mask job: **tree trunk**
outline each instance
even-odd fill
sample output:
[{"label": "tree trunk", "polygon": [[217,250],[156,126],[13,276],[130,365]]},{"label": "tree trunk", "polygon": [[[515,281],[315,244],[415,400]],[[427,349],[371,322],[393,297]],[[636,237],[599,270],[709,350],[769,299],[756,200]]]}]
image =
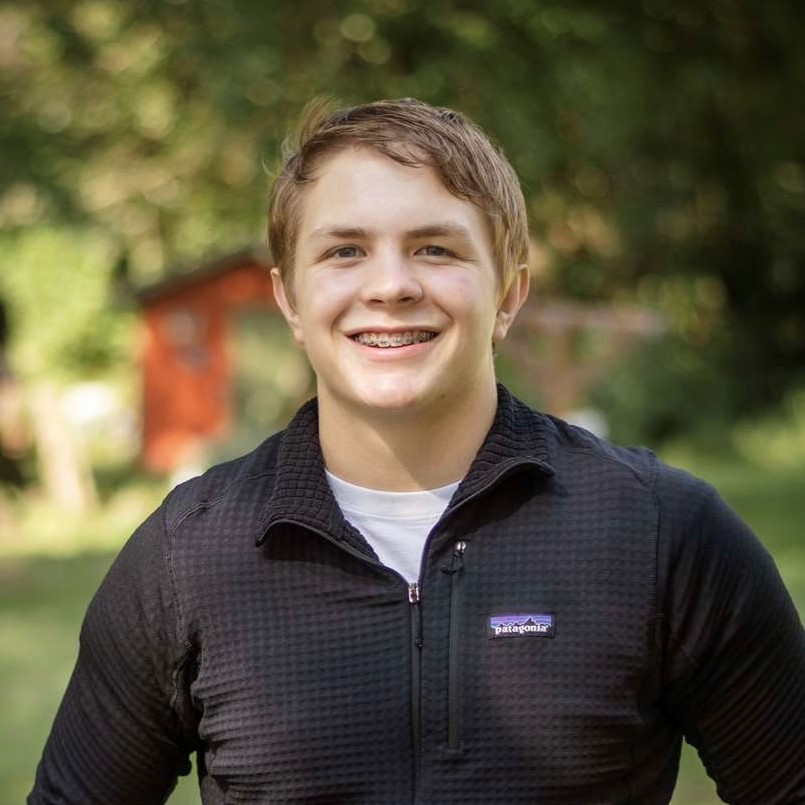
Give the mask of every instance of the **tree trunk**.
[{"label": "tree trunk", "polygon": [[97,491],[83,446],[71,431],[62,411],[58,395],[52,384],[43,382],[33,386],[30,390],[28,399],[33,432],[42,481],[48,498],[66,509],[76,512],[85,512],[97,503]]}]

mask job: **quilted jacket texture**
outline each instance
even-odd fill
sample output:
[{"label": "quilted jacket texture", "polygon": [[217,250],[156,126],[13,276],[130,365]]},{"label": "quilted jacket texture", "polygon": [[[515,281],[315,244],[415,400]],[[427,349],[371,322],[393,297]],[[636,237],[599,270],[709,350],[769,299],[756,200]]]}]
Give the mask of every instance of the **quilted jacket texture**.
[{"label": "quilted jacket texture", "polygon": [[288,428],[247,455],[176,488],[124,547],[90,606],[82,629],[80,655],[39,767],[30,805],[149,805],[163,802],[196,751],[203,803],[503,805],[658,805],[672,798],[682,735],[696,745],[724,801],[746,805],[805,804],[805,642],[800,621],[771,560],[752,534],[705,483],[661,463],[648,451],[616,448],[579,429],[528,409],[500,388],[497,418],[468,474],[428,539],[417,589],[379,563],[364,538],[344,520],[327,486],[318,442],[316,402],[305,404]]}]

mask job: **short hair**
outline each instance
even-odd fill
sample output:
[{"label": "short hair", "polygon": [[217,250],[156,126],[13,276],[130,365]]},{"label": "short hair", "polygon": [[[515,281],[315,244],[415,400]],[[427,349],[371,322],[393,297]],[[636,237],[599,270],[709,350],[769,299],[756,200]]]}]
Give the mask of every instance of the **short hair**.
[{"label": "short hair", "polygon": [[296,246],[301,216],[301,201],[305,185],[316,179],[317,171],[328,158],[345,149],[352,147],[372,149],[404,165],[416,167],[429,166],[435,170],[450,193],[475,205],[486,218],[490,226],[502,293],[508,289],[519,265],[526,264],[528,255],[528,228],[525,201],[517,175],[499,147],[477,126],[460,113],[446,108],[435,107],[415,99],[387,100],[332,111],[332,101],[318,99],[309,104],[304,113],[295,144],[286,142],[283,152],[284,164],[272,186],[269,202],[268,240],[271,263],[278,268],[283,281],[290,292]]}]

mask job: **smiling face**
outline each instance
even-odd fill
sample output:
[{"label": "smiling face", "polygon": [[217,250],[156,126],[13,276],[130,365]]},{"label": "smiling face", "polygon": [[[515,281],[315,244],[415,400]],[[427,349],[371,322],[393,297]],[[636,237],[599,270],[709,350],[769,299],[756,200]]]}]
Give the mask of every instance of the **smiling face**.
[{"label": "smiling face", "polygon": [[492,343],[503,338],[527,291],[527,276],[523,268],[510,288],[501,293],[488,224],[479,209],[449,193],[431,167],[406,167],[372,150],[348,148],[325,160],[317,178],[304,191],[291,288],[284,288],[276,268],[272,273],[276,298],[298,342],[304,346],[317,377],[320,411],[350,416],[442,416],[496,399]]}]

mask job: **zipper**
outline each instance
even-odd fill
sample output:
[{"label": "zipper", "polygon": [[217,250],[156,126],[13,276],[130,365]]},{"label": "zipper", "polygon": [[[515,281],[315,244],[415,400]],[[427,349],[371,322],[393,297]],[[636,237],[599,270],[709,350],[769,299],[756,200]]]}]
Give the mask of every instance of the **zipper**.
[{"label": "zipper", "polygon": [[414,760],[413,787],[415,802],[417,797],[420,770],[421,748],[421,650],[422,646],[421,623],[420,590],[417,582],[409,582],[408,587],[408,595],[411,629],[411,709],[412,741]]},{"label": "zipper", "polygon": [[[448,749],[460,749],[460,697],[458,673],[459,635],[459,622],[461,595],[461,580],[466,542],[459,541],[455,543],[450,565],[442,569],[451,575],[448,660]],[[414,757],[413,784],[415,802],[418,796],[421,758],[421,678],[422,622],[419,584],[415,582],[407,583],[411,637],[411,705],[412,745]],[[421,576],[432,536],[443,524],[443,520],[483,494],[509,472],[509,467],[482,488],[463,500],[453,509],[446,512],[441,521],[434,526],[424,545],[420,570]],[[361,552],[334,539],[329,533],[307,524],[288,518],[274,524],[282,522],[301,526],[339,547],[363,562],[373,565],[377,564]]]},{"label": "zipper", "polygon": [[[407,596],[409,604],[409,617],[411,637],[411,706],[412,740],[414,759],[414,800],[416,802],[420,772],[421,737],[421,651],[422,645],[421,624],[420,589],[418,582],[407,582],[398,572],[390,571],[407,585]],[[327,532],[307,524],[289,518],[277,521],[274,525],[283,523],[300,526],[338,547],[363,562],[374,566],[383,567],[356,549],[336,540]]]},{"label": "zipper", "polygon": [[461,599],[464,559],[467,543],[463,541],[455,542],[451,563],[445,570],[451,577],[448,658],[448,719],[447,732],[449,749],[457,751],[460,747],[460,697],[459,674],[459,650]]}]

